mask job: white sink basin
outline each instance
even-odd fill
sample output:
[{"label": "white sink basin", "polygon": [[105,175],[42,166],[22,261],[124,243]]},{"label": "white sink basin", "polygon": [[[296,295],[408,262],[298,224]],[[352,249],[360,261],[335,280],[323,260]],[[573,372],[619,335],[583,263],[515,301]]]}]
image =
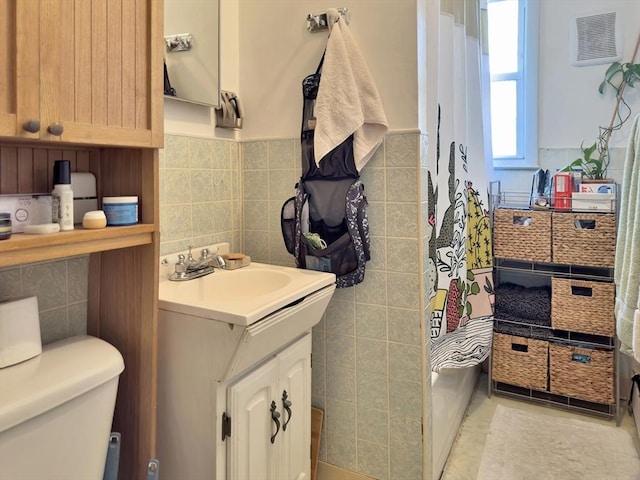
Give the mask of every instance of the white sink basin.
[{"label": "white sink basin", "polygon": [[275,311],[327,286],[335,283],[335,274],[251,262],[249,266],[233,270],[217,270],[212,274],[191,280],[178,282],[161,279],[159,287],[159,309],[246,326],[250,325]]}]

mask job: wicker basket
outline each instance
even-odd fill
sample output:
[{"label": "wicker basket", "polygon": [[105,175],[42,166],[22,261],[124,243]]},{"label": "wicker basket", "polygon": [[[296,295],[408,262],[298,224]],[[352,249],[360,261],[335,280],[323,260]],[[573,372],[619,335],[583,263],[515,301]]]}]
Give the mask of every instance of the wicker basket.
[{"label": "wicker basket", "polygon": [[551,212],[545,211],[540,211],[499,208],[494,211],[494,254],[498,257],[540,262],[551,262]]},{"label": "wicker basket", "polygon": [[614,302],[615,298],[615,284],[609,283],[554,278],[552,280],[552,312],[551,316],[552,328],[561,330],[613,337],[615,333]]},{"label": "wicker basket", "polygon": [[548,371],[548,341],[539,340],[497,333],[494,333],[493,340],[492,378],[496,381],[533,389],[545,391],[547,387]]},{"label": "wicker basket", "polygon": [[549,345],[549,358],[550,392],[557,394],[569,396],[598,403],[611,404],[615,403],[614,388],[614,353],[610,350],[589,349],[551,343]]},{"label": "wicker basket", "polygon": [[615,214],[582,214],[553,212],[553,262],[558,263],[602,267],[613,267],[614,263],[616,238],[616,229]]}]

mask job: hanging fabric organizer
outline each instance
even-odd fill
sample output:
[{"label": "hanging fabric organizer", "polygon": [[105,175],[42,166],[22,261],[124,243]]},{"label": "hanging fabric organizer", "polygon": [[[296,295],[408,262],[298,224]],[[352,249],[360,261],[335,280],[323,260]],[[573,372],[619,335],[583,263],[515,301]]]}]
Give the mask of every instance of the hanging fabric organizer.
[{"label": "hanging fabric organizer", "polygon": [[[334,52],[336,40],[342,42],[341,38],[331,37],[315,73],[308,76],[302,81],[303,105],[301,136],[301,177],[296,186],[296,195],[287,200],[282,207],[281,218],[282,231],[286,248],[295,258],[297,267],[336,273],[338,287],[348,287],[364,281],[365,264],[370,258],[370,244],[366,197],[354,154],[354,142],[358,141],[358,129],[367,129],[366,122],[360,117],[350,124],[341,124],[336,130],[332,121],[333,114],[344,115],[349,99],[345,97],[343,102],[334,102],[334,97],[343,95],[342,89],[345,85],[331,86],[328,91],[321,82],[322,77],[333,77],[326,64],[338,69],[339,53]],[[330,146],[318,160],[316,136],[319,128],[331,132],[329,136],[325,135],[324,147]],[[331,111],[318,116],[318,101],[324,87],[326,102],[331,102]],[[386,119],[382,113],[384,125],[376,126],[379,132],[384,131],[365,154],[369,159],[381,141],[386,129]],[[328,24],[330,29],[341,19],[337,10],[327,10]],[[345,33],[346,22],[342,21],[338,36]],[[355,54],[362,57],[358,49]]]}]

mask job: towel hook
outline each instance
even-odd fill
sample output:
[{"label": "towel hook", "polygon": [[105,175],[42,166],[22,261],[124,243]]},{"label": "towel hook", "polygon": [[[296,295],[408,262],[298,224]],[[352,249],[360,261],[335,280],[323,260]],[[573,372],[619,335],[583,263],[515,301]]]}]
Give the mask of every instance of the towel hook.
[{"label": "towel hook", "polygon": [[[308,14],[306,21],[307,23],[307,30],[312,33],[327,30],[329,29],[329,24],[326,12],[322,12],[320,13],[316,13]],[[341,17],[346,21],[347,25],[350,23],[350,11],[348,7],[343,7],[337,9]]]}]

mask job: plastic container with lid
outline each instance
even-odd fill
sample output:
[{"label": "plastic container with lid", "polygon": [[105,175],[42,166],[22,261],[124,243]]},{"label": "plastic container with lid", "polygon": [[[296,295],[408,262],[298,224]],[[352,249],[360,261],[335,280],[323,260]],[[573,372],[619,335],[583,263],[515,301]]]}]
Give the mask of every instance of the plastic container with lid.
[{"label": "plastic container with lid", "polygon": [[138,223],[138,196],[120,196],[118,197],[103,197],[103,210],[107,219],[107,226],[120,226],[133,225]]},{"label": "plastic container with lid", "polygon": [[0,212],[0,240],[4,240],[10,238],[12,233],[11,213],[6,212]]}]

